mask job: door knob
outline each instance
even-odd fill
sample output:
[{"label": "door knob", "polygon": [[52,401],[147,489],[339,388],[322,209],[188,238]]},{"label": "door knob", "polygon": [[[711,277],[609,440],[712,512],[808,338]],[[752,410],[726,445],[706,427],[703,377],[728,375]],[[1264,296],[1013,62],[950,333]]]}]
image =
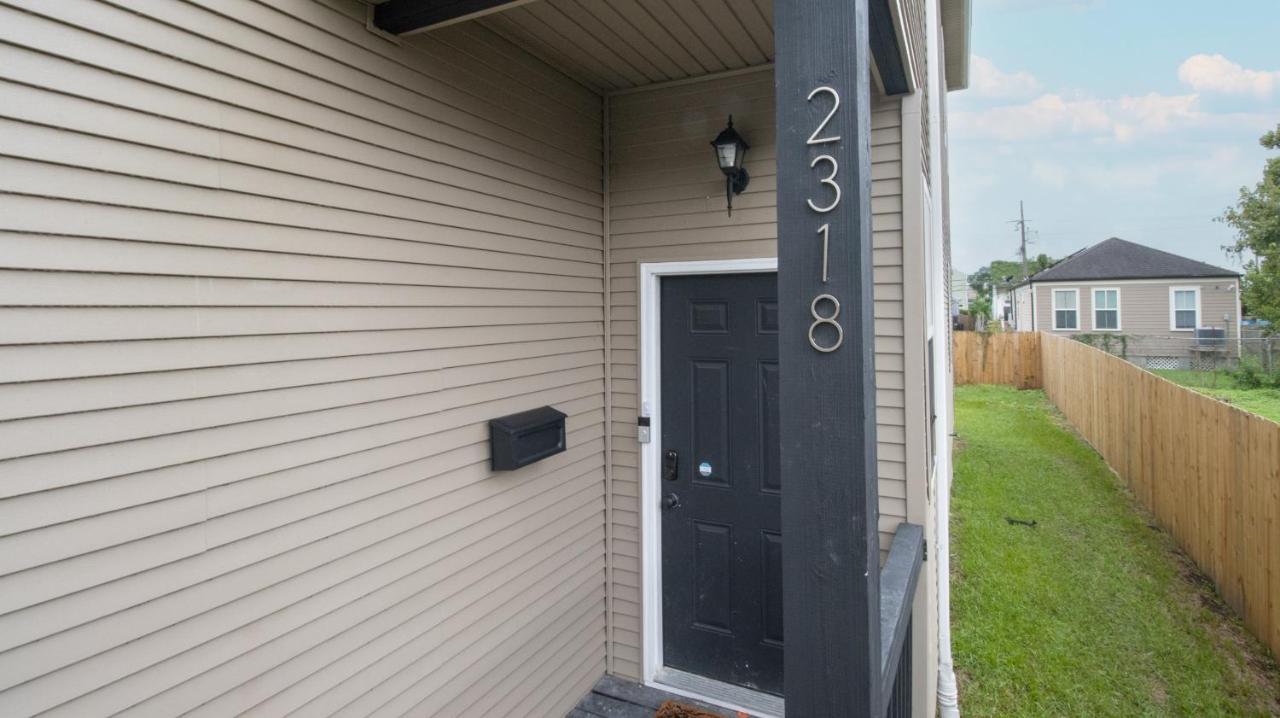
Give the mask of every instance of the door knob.
[{"label": "door knob", "polygon": [[677,494],[673,493],[668,493],[662,500],[663,508],[670,510],[680,508],[681,506],[680,500]]}]

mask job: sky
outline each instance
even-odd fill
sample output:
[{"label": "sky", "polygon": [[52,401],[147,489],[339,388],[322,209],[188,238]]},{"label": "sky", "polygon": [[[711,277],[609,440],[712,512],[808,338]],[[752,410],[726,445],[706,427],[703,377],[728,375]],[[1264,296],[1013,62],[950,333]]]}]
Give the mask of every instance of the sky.
[{"label": "sky", "polygon": [[1240,268],[1221,248],[1234,240],[1231,227],[1213,220],[1237,200],[1240,188],[1258,182],[1267,153],[1257,142],[1262,133],[1280,124],[1280,0],[974,0],[969,88],[948,95],[953,265],[969,273],[995,259],[1016,259],[1018,202],[1024,200],[1032,256],[1045,252],[1056,259],[1114,235],[1219,266]]}]

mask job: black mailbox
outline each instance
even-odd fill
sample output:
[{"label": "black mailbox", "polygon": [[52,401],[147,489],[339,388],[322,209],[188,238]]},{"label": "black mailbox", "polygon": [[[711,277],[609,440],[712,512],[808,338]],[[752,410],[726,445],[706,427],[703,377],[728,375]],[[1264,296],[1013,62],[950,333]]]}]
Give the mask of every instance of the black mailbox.
[{"label": "black mailbox", "polygon": [[491,470],[511,470],[519,468],[564,451],[566,447],[565,424],[565,414],[549,406],[534,409],[490,420]]}]

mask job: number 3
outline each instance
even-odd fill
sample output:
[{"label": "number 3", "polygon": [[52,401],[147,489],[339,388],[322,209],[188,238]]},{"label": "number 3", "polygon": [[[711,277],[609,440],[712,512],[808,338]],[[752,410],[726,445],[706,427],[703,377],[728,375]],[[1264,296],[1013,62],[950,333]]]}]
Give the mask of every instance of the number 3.
[{"label": "number 3", "polygon": [[808,206],[813,210],[820,213],[826,213],[831,211],[839,204],[841,197],[841,190],[839,185],[834,181],[838,171],[838,163],[831,155],[821,155],[814,158],[810,165],[814,169],[818,163],[824,161],[829,162],[831,166],[831,172],[826,178],[820,179],[820,183],[831,187],[834,191],[835,196],[831,204],[824,207],[820,207],[814,203],[812,199],[807,199]]}]

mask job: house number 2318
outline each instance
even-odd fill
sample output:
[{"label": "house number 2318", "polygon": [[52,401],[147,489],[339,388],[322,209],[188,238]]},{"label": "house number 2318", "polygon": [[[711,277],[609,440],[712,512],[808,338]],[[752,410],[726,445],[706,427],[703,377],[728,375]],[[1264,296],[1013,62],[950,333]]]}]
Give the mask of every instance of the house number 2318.
[{"label": "house number 2318", "polygon": [[[841,346],[844,338],[843,329],[838,320],[841,308],[839,300],[831,294],[823,293],[812,299],[810,310],[814,320],[808,329],[808,341],[815,350],[825,353],[833,352]],[[809,208],[820,215],[828,213],[835,209],[841,201],[841,187],[836,180],[839,170],[838,161],[829,154],[820,154],[811,161],[810,167],[820,172],[826,170],[826,175],[818,177],[819,185],[827,190],[826,204],[818,204],[812,197],[806,200]],[[806,99],[811,102],[821,95],[830,96],[832,107],[806,141],[808,146],[818,146],[841,141],[840,135],[824,135],[828,125],[839,109],[840,99],[838,92],[830,86],[819,86],[811,91]],[[824,223],[816,230],[822,241],[822,282],[826,283],[829,278],[829,223]],[[829,327],[836,333],[834,339],[825,344],[819,341],[818,332],[824,326]]]}]

